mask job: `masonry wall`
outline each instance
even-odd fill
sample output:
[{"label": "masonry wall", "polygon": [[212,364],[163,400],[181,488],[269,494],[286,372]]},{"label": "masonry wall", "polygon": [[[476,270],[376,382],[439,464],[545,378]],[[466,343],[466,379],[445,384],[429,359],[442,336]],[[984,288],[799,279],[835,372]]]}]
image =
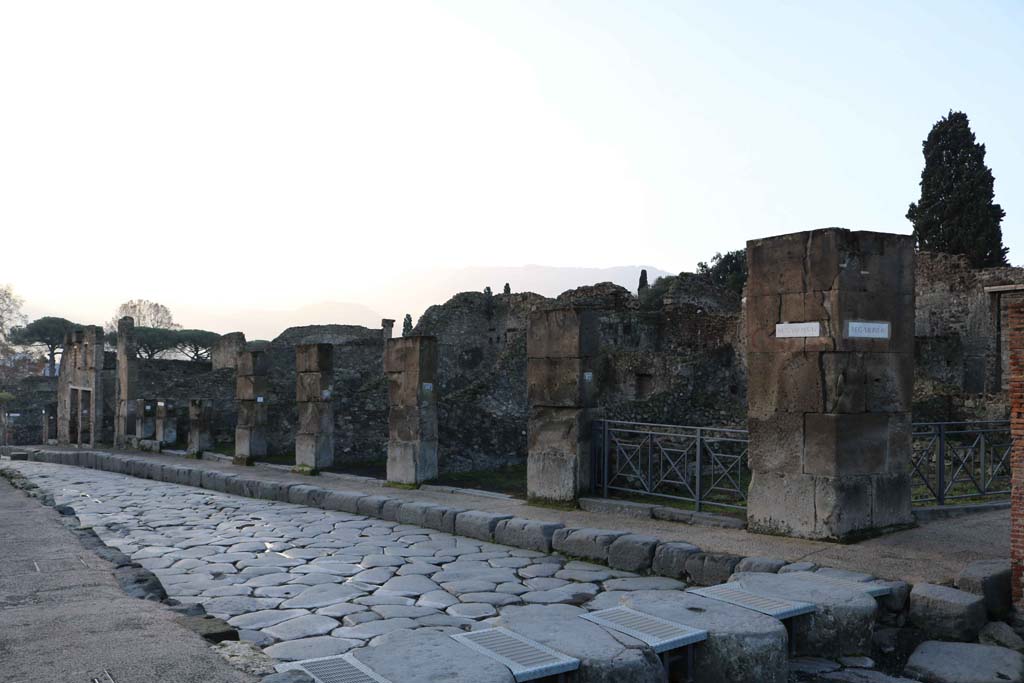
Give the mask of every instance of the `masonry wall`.
[{"label": "masonry wall", "polygon": [[1008,348],[1010,353],[1008,385],[1011,405],[1011,429],[1013,440],[1011,455],[1011,474],[1012,482],[1011,505],[1011,560],[1013,601],[1020,607],[1024,601],[1024,539],[1024,301],[1017,301],[1008,307],[1006,323]]}]

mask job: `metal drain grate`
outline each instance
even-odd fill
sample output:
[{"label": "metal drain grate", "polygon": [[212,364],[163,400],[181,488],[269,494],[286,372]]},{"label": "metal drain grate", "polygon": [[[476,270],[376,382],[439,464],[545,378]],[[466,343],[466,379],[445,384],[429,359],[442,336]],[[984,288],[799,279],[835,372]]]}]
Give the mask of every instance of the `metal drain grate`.
[{"label": "metal drain grate", "polygon": [[809,579],[821,583],[862,591],[876,598],[892,594],[892,587],[868,582],[861,582],[808,572],[805,574],[797,574],[802,578]]},{"label": "metal drain grate", "polygon": [[635,638],[649,645],[658,654],[706,640],[708,635],[707,631],[680,624],[625,607],[616,607],[579,615],[584,619]]},{"label": "metal drain grate", "polygon": [[688,591],[700,596],[728,603],[783,620],[809,613],[814,612],[816,608],[814,604],[759,595],[735,588],[726,583],[709,587],[692,589]]},{"label": "metal drain grate", "polygon": [[579,669],[579,660],[563,654],[534,641],[530,640],[504,628],[488,629],[452,635],[453,639],[464,645],[501,663],[510,669],[517,683],[539,679]]},{"label": "metal drain grate", "polygon": [[351,653],[343,655],[306,660],[294,663],[288,669],[299,669],[308,673],[319,683],[391,683],[391,682],[377,674],[356,659]]}]

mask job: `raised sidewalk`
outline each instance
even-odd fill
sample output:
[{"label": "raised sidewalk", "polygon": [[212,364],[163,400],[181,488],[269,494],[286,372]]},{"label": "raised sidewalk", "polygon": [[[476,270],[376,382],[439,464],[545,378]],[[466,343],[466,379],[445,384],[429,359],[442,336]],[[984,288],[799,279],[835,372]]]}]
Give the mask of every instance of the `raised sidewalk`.
[{"label": "raised sidewalk", "polygon": [[[702,549],[710,583],[725,580],[740,557],[762,557],[851,570],[909,582],[950,583],[969,561],[1009,557],[1009,509],[1003,509],[966,516],[922,522],[918,527],[847,545],[754,534],[741,529],[677,523],[608,511],[560,510],[530,505],[522,500],[498,494],[429,486],[414,490],[385,487],[381,481],[355,476],[331,474],[311,477],[268,466],[242,467],[218,461],[186,459],[176,455],[123,451],[48,447],[23,448],[36,460],[89,467],[249,496],[338,509],[352,506],[352,512],[411,522],[490,540],[537,549],[554,538],[556,550],[584,556],[593,548],[593,534],[578,535],[566,530],[608,530],[605,538],[596,538],[595,554],[605,553],[617,534],[631,534],[644,551],[644,538],[653,555],[655,543],[686,542]],[[515,518],[515,522],[501,522],[506,517]],[[598,556],[586,559],[608,561]]]}]

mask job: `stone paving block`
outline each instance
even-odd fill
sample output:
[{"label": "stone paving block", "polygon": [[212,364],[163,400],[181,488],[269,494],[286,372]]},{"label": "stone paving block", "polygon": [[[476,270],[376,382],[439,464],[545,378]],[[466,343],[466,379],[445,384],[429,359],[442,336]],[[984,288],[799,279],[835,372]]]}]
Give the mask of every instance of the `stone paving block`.
[{"label": "stone paving block", "polygon": [[555,531],[552,540],[552,548],[570,556],[603,562],[607,562],[609,548],[614,541],[621,536],[625,536],[627,532],[588,528],[563,528]]},{"label": "stone paving block", "polygon": [[745,557],[737,563],[734,569],[735,572],[748,572],[777,573],[781,568],[787,564],[784,560],[762,557]]},{"label": "stone paving block", "polygon": [[504,665],[455,641],[445,634],[421,631],[400,631],[382,636],[372,647],[362,648],[354,653],[355,658],[386,679],[403,683],[438,683],[444,681],[472,681],[482,683],[515,683],[512,674]]},{"label": "stone paving block", "polygon": [[787,683],[787,633],[781,622],[770,617],[722,602],[679,591],[660,591],[603,592],[585,606],[592,611],[623,606],[678,623],[708,631],[708,639],[696,649],[696,667],[701,683]]},{"label": "stone paving block", "polygon": [[928,637],[947,640],[972,641],[976,639],[980,630],[987,621],[987,613],[983,597],[957,589],[926,583],[919,583],[914,585],[910,595],[909,621],[922,630]]},{"label": "stone paving block", "polygon": [[259,480],[257,489],[259,499],[284,502],[288,502],[288,489],[293,485],[273,481],[263,480]]},{"label": "stone paving block", "polygon": [[323,503],[324,509],[347,512],[354,514],[358,514],[358,503],[359,499],[367,497],[367,494],[355,491],[331,490],[324,499]]},{"label": "stone paving block", "polygon": [[363,641],[352,639],[338,638],[331,636],[316,636],[301,639],[282,642],[263,649],[266,654],[278,660],[288,662],[344,654],[350,650],[363,645]]},{"label": "stone paving block", "polygon": [[398,511],[397,517],[397,521],[402,524],[407,524],[422,527],[426,526],[426,517],[428,509],[435,507],[432,503],[417,501],[407,501],[402,504]]},{"label": "stone paving block", "polygon": [[290,503],[312,507],[321,507],[325,498],[331,492],[327,489],[312,485],[299,484],[291,486],[288,492],[288,498]]},{"label": "stone paving block", "polygon": [[815,604],[816,610],[810,615],[793,621],[795,648],[796,654],[830,657],[869,654],[877,607],[876,600],[860,589],[810,580],[798,573],[785,574],[745,573],[732,576],[729,584],[755,594]]},{"label": "stone paving block", "polygon": [[1009,613],[1012,604],[1011,591],[1011,579],[1010,560],[986,560],[971,562],[965,567],[957,578],[956,584],[959,589],[982,596],[990,618],[995,620],[1004,619]]},{"label": "stone paving block", "polygon": [[398,513],[404,502],[403,500],[394,498],[386,498],[381,506],[379,517],[387,521],[398,521]]},{"label": "stone paving block", "polygon": [[700,586],[710,586],[726,582],[733,573],[736,566],[742,558],[735,555],[716,553],[697,552],[687,556],[685,563],[685,573],[688,578],[688,583]]},{"label": "stone paving block", "polygon": [[494,541],[495,528],[500,521],[510,519],[511,515],[479,511],[467,511],[456,516],[455,523],[455,534],[490,542]]},{"label": "stone paving block", "polygon": [[569,605],[530,605],[522,607],[505,607],[500,616],[488,620],[480,627],[500,626],[580,660],[580,667],[575,680],[585,682],[645,683],[649,681],[660,681],[664,675],[660,661],[653,651],[639,641],[620,634],[615,634],[579,617],[585,610]]},{"label": "stone paving block", "polygon": [[984,644],[1008,648],[1019,652],[1024,651],[1024,639],[1007,623],[1000,621],[991,621],[982,628],[979,634],[979,643]]},{"label": "stone paving block", "polygon": [[779,569],[777,573],[782,574],[794,572],[807,572],[814,571],[818,568],[816,564],[809,562],[798,562],[794,563],[788,564]]},{"label": "stone paving block", "polygon": [[281,622],[275,625],[263,628],[263,632],[279,640],[295,640],[307,637],[324,635],[339,627],[340,623],[334,619],[326,616],[308,614]]},{"label": "stone paving block", "polygon": [[661,543],[657,546],[652,563],[652,569],[654,573],[676,579],[687,578],[685,565],[690,556],[700,552],[700,548],[693,544],[682,542],[671,542],[667,543]]},{"label": "stone paving block", "polygon": [[455,522],[458,515],[467,511],[462,508],[455,508],[439,505],[435,505],[426,510],[424,517],[423,526],[452,534],[455,534]]},{"label": "stone paving block", "polygon": [[505,545],[547,553],[551,552],[554,533],[565,526],[559,523],[544,522],[514,517],[499,521],[494,531],[494,538],[495,542]]},{"label": "stone paving block", "polygon": [[907,662],[905,673],[918,679],[930,683],[1022,683],[1024,679],[1024,655],[1006,648],[971,643],[927,641],[917,647]]},{"label": "stone paving block", "polygon": [[357,514],[373,517],[381,517],[381,511],[385,502],[392,500],[384,496],[364,496],[357,500]]},{"label": "stone paving block", "polygon": [[633,534],[627,534],[614,540],[608,549],[608,563],[610,567],[631,572],[644,572],[651,568],[656,548],[659,541],[656,537]]}]

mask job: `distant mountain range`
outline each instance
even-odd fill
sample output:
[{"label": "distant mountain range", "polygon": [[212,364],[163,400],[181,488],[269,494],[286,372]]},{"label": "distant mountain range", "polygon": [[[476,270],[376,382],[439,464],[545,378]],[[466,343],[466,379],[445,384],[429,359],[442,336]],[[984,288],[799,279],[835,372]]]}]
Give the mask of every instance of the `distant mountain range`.
[{"label": "distant mountain range", "polygon": [[400,332],[403,317],[407,312],[416,319],[431,305],[444,303],[454,295],[463,291],[481,291],[488,286],[496,293],[501,293],[506,281],[514,292],[530,291],[552,298],[567,290],[600,282],[613,282],[635,292],[638,284],[641,270],[646,268],[651,284],[659,277],[672,274],[650,266],[624,266],[605,268],[579,268],[526,265],[514,267],[480,267],[440,270],[396,277],[382,284],[364,304],[342,301],[325,301],[287,310],[244,310],[218,311],[193,308],[177,317],[184,326],[211,330],[221,333],[239,330],[245,332],[248,339],[272,339],[289,327],[318,324],[348,324],[379,328],[382,318],[396,319],[396,335]]}]

